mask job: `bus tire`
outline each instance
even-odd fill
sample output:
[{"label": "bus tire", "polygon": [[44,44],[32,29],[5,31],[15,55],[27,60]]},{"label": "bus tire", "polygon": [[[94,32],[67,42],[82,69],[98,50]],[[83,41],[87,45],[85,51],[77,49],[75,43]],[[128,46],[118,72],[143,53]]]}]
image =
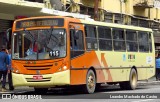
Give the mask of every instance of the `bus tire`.
[{"label": "bus tire", "polygon": [[136,89],[137,85],[137,80],[138,78],[136,70],[133,68],[132,68],[130,72],[129,80],[130,81],[126,82],[126,87],[128,90],[132,90]]},{"label": "bus tire", "polygon": [[86,78],[86,83],[84,87],[84,89],[85,93],[90,94],[94,93],[96,86],[96,79],[95,74],[93,70],[88,70]]},{"label": "bus tire", "polygon": [[49,88],[34,88],[35,93],[38,94],[42,94],[42,95],[47,93],[48,89]]}]

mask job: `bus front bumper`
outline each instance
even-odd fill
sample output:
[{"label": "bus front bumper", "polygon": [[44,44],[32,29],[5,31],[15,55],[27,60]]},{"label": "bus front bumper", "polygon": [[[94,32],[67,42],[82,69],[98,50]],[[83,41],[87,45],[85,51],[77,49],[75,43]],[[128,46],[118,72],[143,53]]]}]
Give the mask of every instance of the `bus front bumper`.
[{"label": "bus front bumper", "polygon": [[23,86],[38,87],[49,87],[56,86],[69,85],[70,83],[70,70],[66,70],[66,71],[59,72],[52,74],[45,74],[40,76],[43,78],[39,79],[37,79],[33,78],[37,75],[28,75],[20,74],[12,73],[13,86],[15,87],[18,86]]}]

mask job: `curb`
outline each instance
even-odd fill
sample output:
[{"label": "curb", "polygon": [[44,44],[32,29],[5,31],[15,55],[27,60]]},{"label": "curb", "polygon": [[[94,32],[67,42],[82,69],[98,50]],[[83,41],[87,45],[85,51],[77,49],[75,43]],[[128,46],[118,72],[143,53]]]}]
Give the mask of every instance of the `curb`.
[{"label": "curb", "polygon": [[31,90],[21,90],[23,89],[19,90],[9,91],[4,92],[0,92],[0,96],[2,94],[22,94],[23,93],[33,91]]},{"label": "curb", "polygon": [[138,85],[160,85],[160,81],[151,81],[153,82],[149,81],[150,82],[146,81],[142,81],[138,82]]}]

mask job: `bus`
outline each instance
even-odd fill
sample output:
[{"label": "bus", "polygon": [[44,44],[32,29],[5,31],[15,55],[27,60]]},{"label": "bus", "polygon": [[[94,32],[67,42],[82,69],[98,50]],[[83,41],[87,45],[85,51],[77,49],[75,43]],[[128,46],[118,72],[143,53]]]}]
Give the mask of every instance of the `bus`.
[{"label": "bus", "polygon": [[138,27],[126,25],[117,24],[95,21],[85,20],[72,17],[56,16],[43,16],[39,17],[32,17],[21,19],[15,20],[12,29],[12,75],[13,83],[14,87],[25,86],[34,87],[35,92],[47,92],[48,88],[66,86],[81,86],[85,93],[94,93],[103,83],[112,84],[118,83],[120,87],[122,89],[134,90],[137,86],[137,81],[142,80],[146,80],[150,78],[155,75],[155,55],[154,40],[152,30],[148,28]]}]

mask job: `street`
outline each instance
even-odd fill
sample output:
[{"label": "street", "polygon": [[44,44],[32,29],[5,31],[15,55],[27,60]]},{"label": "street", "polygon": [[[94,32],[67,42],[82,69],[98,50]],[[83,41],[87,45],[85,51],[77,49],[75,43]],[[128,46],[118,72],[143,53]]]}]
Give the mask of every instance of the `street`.
[{"label": "street", "polygon": [[[100,102],[98,101],[105,102],[116,102],[120,100],[123,102],[159,102],[160,96],[159,94],[160,92],[160,86],[159,88],[160,83],[158,82],[151,81],[147,82],[142,82],[138,84],[138,86],[136,90],[121,90],[119,86],[117,85],[102,85],[101,89],[93,94],[84,94],[80,92],[81,89],[74,90],[60,89],[62,88],[55,89],[51,89],[45,94],[41,95],[41,98],[45,100],[35,100],[35,102],[43,101],[41,102],[45,102],[47,98],[47,102],[53,101],[54,99],[54,102],[62,102],[65,98],[65,102],[71,102],[76,100],[76,102],[78,101],[79,102],[85,101],[90,102]],[[33,90],[33,88],[26,88],[26,89],[19,91],[15,91],[14,93],[10,92],[14,95],[36,95],[36,94]],[[4,102],[8,100],[3,100]],[[53,100],[48,100],[48,99],[52,99]],[[18,101],[22,101],[20,100],[15,100]],[[140,97],[143,96],[145,97]],[[157,99],[158,97],[159,99]],[[130,97],[127,97],[128,96]]]}]

